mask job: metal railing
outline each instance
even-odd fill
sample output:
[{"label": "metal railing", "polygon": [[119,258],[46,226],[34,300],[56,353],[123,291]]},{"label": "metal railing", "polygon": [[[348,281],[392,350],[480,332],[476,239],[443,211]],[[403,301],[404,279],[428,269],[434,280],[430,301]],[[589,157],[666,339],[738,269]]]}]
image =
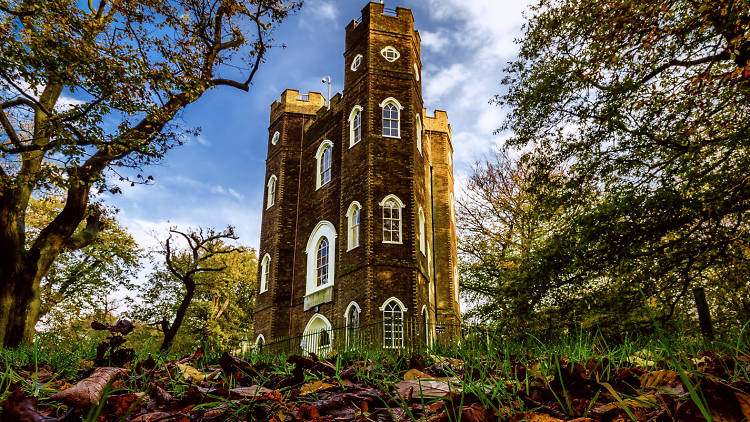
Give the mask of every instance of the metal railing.
[{"label": "metal railing", "polygon": [[278,354],[311,353],[321,356],[325,356],[334,351],[340,352],[350,350],[383,350],[409,354],[424,350],[428,347],[457,344],[463,336],[460,325],[452,322],[448,323],[427,323],[417,318],[403,320],[399,323],[380,321],[356,326],[352,325],[330,328],[272,340],[265,343],[259,351]]},{"label": "metal railing", "polygon": [[384,8],[384,14],[392,16],[397,17],[397,11],[396,9],[388,8]]},{"label": "metal railing", "polygon": [[298,100],[301,101],[309,101],[309,94],[298,94]]}]

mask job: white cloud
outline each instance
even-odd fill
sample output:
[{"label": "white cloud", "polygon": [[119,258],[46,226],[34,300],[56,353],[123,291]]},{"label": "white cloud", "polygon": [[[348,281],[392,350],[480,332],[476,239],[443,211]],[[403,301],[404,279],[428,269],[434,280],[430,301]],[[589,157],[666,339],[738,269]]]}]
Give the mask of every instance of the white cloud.
[{"label": "white cloud", "polygon": [[335,22],[338,16],[338,10],[331,1],[320,1],[313,0],[306,2],[303,11],[304,16],[301,22],[304,26],[306,22],[305,18],[309,18],[321,21],[330,21]]},{"label": "white cloud", "polygon": [[[468,170],[468,166],[505,142],[509,134],[493,135],[494,131],[501,125],[506,112],[489,101],[501,91],[502,68],[517,55],[518,46],[514,42],[524,21],[523,12],[531,2],[530,0],[512,1],[482,0],[426,0],[428,15],[439,25],[437,30],[420,32],[424,49],[424,87],[426,106],[447,109],[453,130],[453,143],[458,171]],[[430,63],[439,63],[439,68]]]}]

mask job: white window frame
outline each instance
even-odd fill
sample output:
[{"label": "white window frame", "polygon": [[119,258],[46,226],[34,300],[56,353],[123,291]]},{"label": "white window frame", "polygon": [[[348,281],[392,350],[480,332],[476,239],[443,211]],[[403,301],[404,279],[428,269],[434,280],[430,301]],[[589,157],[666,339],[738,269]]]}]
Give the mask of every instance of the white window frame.
[{"label": "white window frame", "polygon": [[[382,210],[381,217],[381,223],[383,226],[383,239],[382,243],[391,244],[403,244],[403,210],[405,207],[405,205],[396,195],[390,194],[383,199],[379,204]],[[391,200],[395,202],[398,207],[399,215],[398,214],[399,230],[399,241],[385,240],[385,206]]]},{"label": "white window frame", "polygon": [[[381,135],[384,137],[395,138],[400,139],[401,126],[400,123],[401,116],[401,112],[404,108],[399,101],[392,97],[388,97],[380,103],[381,113]],[[382,115],[382,112],[388,104],[395,106],[398,113],[397,126],[397,136],[389,135],[384,135],[382,134],[384,119]]]},{"label": "white window frame", "polygon": [[266,341],[264,336],[262,335],[264,334],[260,334],[256,337],[255,344],[255,349],[259,351],[258,346],[261,341],[264,346],[266,342]]},{"label": "white window frame", "polygon": [[450,202],[451,200],[450,206],[451,220],[454,225],[455,225],[455,202],[454,195],[451,191],[450,198]]},{"label": "white window frame", "polygon": [[276,194],[277,188],[277,178],[274,174],[270,176],[267,185],[266,209],[270,209],[271,207],[275,205]]},{"label": "white window frame", "polygon": [[271,145],[276,145],[278,142],[280,138],[280,133],[281,132],[277,131],[273,134],[271,142],[273,144]]},{"label": "white window frame", "polygon": [[[389,62],[393,62],[397,61],[400,57],[400,54],[398,50],[394,47],[389,45],[389,46],[384,47],[380,52],[381,56],[386,60]],[[395,53],[395,57],[390,58],[387,54],[387,52],[391,52],[391,51]]]},{"label": "white window frame", "polygon": [[361,54],[357,54],[353,59],[350,68],[353,71],[357,71],[358,69],[361,65],[363,60],[363,55]]},{"label": "white window frame", "polygon": [[[312,351],[318,355],[323,355],[331,351],[333,343],[333,332],[331,323],[325,316],[319,313],[316,313],[311,317],[303,331],[303,339],[310,341],[314,344],[306,344],[302,351],[308,352]],[[324,346],[320,344],[320,337],[313,334],[319,334],[324,331],[327,332],[329,339],[329,344]],[[313,324],[316,320],[322,321],[324,328],[316,331],[310,331]]]},{"label": "white window frame", "polygon": [[345,327],[346,337],[346,344],[350,346],[350,325],[351,321],[349,320],[350,312],[353,308],[357,310],[358,318],[357,325],[357,329],[358,334],[361,321],[361,309],[359,305],[353,300],[347,307],[344,314]]},{"label": "white window frame", "polygon": [[413,64],[416,80],[418,83],[420,80],[420,74],[419,69],[416,63]]},{"label": "white window frame", "polygon": [[[335,281],[336,240],[337,236],[335,228],[333,224],[327,221],[320,221],[310,235],[305,251],[307,256],[306,293],[308,295],[328,288],[334,285]],[[329,243],[328,266],[328,282],[321,286],[317,286],[317,249],[320,242],[323,237],[327,238]]]},{"label": "white window frame", "polygon": [[419,249],[423,256],[427,255],[426,254],[426,220],[424,212],[421,206],[419,209],[418,216],[419,240]]},{"label": "white window frame", "polygon": [[[316,191],[330,182],[332,178],[333,150],[333,143],[329,140],[325,139],[320,145],[316,153]],[[331,176],[328,181],[323,182],[322,175],[322,159],[324,153],[329,146],[331,149],[331,169],[330,167]]]},{"label": "white window frame", "polygon": [[417,148],[420,154],[420,156],[423,155],[422,148],[422,134],[423,128],[421,118],[419,114],[416,114],[416,132]]},{"label": "white window frame", "polygon": [[[404,346],[404,327],[405,315],[407,311],[407,307],[396,297],[392,297],[384,301],[379,309],[383,314],[383,332],[384,348],[400,348]],[[393,342],[389,345],[385,343],[386,340],[387,328],[385,315],[386,307],[393,302],[400,308],[401,312],[401,320],[400,341],[400,345],[394,345]]]},{"label": "white window frame", "polygon": [[[361,213],[362,207],[357,201],[353,201],[350,205],[347,211],[347,252],[359,247],[361,243],[360,233],[361,223]],[[359,221],[356,226],[356,245],[353,241],[353,237],[352,235],[354,228],[354,211],[359,212]]]},{"label": "white window frame", "polygon": [[268,291],[269,285],[269,281],[270,267],[271,257],[267,252],[264,256],[261,262],[261,269],[260,290],[260,294]]},{"label": "white window frame", "polygon": [[[362,140],[362,118],[363,108],[359,105],[355,105],[350,113],[349,120],[349,131],[350,137],[349,148],[351,148]],[[359,134],[359,138],[357,141],[355,138],[355,120],[358,112],[360,117]]]},{"label": "white window frame", "polygon": [[430,347],[432,344],[431,340],[432,338],[430,326],[430,320],[429,313],[427,305],[423,305],[420,314],[423,316],[424,326],[422,327],[425,338],[425,344]]}]

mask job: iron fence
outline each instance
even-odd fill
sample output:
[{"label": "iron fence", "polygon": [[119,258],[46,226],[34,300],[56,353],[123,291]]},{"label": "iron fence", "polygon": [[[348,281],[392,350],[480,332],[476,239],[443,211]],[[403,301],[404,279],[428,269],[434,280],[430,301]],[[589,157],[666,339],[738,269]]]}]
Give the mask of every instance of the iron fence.
[{"label": "iron fence", "polygon": [[273,339],[262,345],[257,345],[259,352],[280,354],[307,353],[313,353],[320,356],[325,356],[333,351],[341,352],[351,350],[383,350],[409,354],[422,351],[429,347],[444,346],[455,344],[461,341],[468,333],[462,333],[462,326],[454,322],[438,323],[427,323],[417,318],[395,322],[382,320],[366,324],[335,327],[288,337]]}]

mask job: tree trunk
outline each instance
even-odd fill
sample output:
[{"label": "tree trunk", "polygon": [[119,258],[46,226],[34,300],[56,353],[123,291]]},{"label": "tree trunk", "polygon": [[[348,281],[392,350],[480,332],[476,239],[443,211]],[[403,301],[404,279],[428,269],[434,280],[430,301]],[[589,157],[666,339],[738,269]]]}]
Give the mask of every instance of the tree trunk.
[{"label": "tree trunk", "polygon": [[699,318],[699,322],[702,334],[706,340],[713,341],[714,337],[713,327],[709,309],[706,298],[704,287],[693,288],[693,293]]},{"label": "tree trunk", "polygon": [[195,290],[195,286],[186,286],[186,293],[181,302],[176,312],[174,320],[168,329],[164,333],[164,339],[160,349],[162,351],[166,351],[170,348],[183,321],[188,308],[192,301]]}]

